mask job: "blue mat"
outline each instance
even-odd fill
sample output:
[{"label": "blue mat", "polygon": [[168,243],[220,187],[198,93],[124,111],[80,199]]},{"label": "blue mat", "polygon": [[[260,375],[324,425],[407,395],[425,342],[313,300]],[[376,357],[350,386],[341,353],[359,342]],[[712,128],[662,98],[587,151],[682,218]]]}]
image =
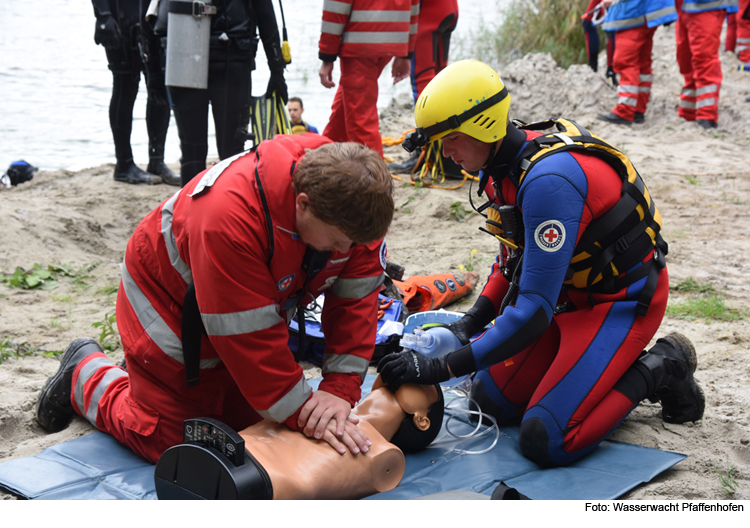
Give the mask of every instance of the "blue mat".
[{"label": "blue mat", "polygon": [[[517,444],[518,427],[501,427],[498,442],[492,450],[483,454],[463,454],[462,451],[480,451],[491,444],[495,434],[487,434],[477,438],[457,439],[447,434],[445,426],[433,444],[422,452],[406,456],[406,471],[401,483],[393,490],[367,497],[376,500],[408,499],[451,490],[464,490],[488,496],[501,481],[533,499],[556,499],[599,500],[614,499],[684,459],[686,455],[612,441],[605,441],[587,457],[566,468],[542,469],[522,456]],[[97,432],[47,449],[35,456],[0,463],[0,485],[13,493],[29,499],[67,500],[82,499],[152,500],[157,498],[154,486],[154,467],[106,434]],[[474,428],[458,418],[451,421],[450,431],[462,435]],[[374,376],[368,375],[362,393],[369,393]],[[318,380],[311,380],[311,385],[316,386]]]}]

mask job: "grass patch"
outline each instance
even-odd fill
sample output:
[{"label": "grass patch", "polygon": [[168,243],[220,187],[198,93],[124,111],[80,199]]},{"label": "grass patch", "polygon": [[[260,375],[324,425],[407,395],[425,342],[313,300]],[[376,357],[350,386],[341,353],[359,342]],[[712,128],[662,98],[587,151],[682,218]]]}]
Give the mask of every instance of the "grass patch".
[{"label": "grass patch", "polygon": [[10,287],[24,289],[33,289],[52,290],[58,287],[58,280],[62,277],[67,277],[70,283],[85,288],[91,287],[84,281],[90,277],[89,272],[99,265],[99,263],[84,266],[76,270],[74,270],[71,264],[55,264],[44,266],[34,262],[33,267],[27,270],[18,266],[13,273],[6,273],[0,272],[0,283],[5,283]]},{"label": "grass patch", "polygon": [[9,337],[0,342],[0,365],[6,360],[12,358],[19,359],[22,357],[34,355],[40,355],[46,357],[56,357],[63,353],[63,351],[45,351],[27,344],[25,341],[19,343],[12,341]]},{"label": "grass patch", "polygon": [[697,177],[691,174],[687,174],[683,176],[687,182],[692,185],[699,185],[699,181]]},{"label": "grass patch", "polygon": [[714,470],[718,476],[721,486],[725,493],[729,495],[734,494],[738,488],[741,488],[740,484],[736,481],[735,474],[736,467],[733,463],[727,470],[723,471],[712,464]]},{"label": "grass patch", "polygon": [[675,302],[670,301],[666,310],[666,315],[677,318],[698,321],[704,321],[708,323],[712,321],[733,321],[745,319],[747,315],[746,310],[734,308],[726,305],[723,293],[718,291],[711,285],[699,283],[690,277],[675,285],[670,285],[670,291],[681,294]]},{"label": "grass patch", "polygon": [[[505,8],[498,10],[502,21],[499,25],[487,25],[483,22],[475,30],[470,41],[459,43],[459,57],[477,59],[487,63],[497,63],[504,65],[531,52],[550,53],[560,67],[566,68],[572,64],[584,64],[588,62],[584,36],[580,18],[588,6],[588,0],[512,0]],[[600,39],[602,50],[606,40],[600,30]]]}]

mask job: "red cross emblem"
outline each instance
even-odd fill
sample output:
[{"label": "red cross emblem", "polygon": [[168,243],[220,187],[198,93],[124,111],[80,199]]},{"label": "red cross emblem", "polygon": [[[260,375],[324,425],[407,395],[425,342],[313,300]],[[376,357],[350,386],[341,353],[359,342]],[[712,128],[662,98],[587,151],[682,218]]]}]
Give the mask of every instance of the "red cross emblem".
[{"label": "red cross emblem", "polygon": [[549,220],[540,224],[539,224],[535,231],[535,239],[539,248],[546,252],[555,252],[561,248],[565,240],[565,229],[563,224],[556,220]]},{"label": "red cross emblem", "polygon": [[549,229],[544,235],[544,236],[551,245],[559,236],[557,233],[554,229]]}]

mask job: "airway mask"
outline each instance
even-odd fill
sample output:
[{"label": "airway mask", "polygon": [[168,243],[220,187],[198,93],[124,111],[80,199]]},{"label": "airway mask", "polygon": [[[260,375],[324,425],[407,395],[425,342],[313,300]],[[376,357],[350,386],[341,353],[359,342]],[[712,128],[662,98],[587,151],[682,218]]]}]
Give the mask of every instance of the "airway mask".
[{"label": "airway mask", "polygon": [[21,183],[32,180],[35,172],[39,169],[22,160],[12,162],[0,179],[0,184],[6,187],[16,186]]}]

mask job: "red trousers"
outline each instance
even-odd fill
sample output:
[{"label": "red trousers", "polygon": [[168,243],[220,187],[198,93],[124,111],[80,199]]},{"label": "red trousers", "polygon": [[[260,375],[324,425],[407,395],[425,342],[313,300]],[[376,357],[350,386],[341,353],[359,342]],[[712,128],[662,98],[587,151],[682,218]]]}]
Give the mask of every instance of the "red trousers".
[{"label": "red trousers", "polygon": [[262,420],[260,416],[249,404],[223,364],[211,369],[201,369],[201,384],[191,388],[185,386],[184,367],[161,351],[143,327],[121,288],[117,303],[117,320],[127,363],[127,372],[117,366],[104,354],[92,354],[79,364],[74,372],[72,402],[75,410],[94,425],[154,464],[165,450],[182,442],[183,420],[203,416],[216,418],[238,431]]},{"label": "red trousers", "polygon": [[339,84],[332,106],[332,112],[323,135],[336,142],[354,142],[362,144],[383,155],[377,106],[378,92],[378,78],[392,57],[343,57],[339,57],[341,72]]},{"label": "red trousers", "polygon": [[743,18],[743,14],[747,11],[750,4],[750,0],[739,0],[739,12],[735,15],[737,28],[736,33],[737,37],[736,46],[737,55],[740,60],[746,63],[750,63],[750,20]]},{"label": "red trousers", "polygon": [[653,77],[652,72],[652,52],[653,38],[656,28],[649,28],[644,24],[638,27],[617,31],[613,65],[614,70],[620,74],[620,81],[618,87],[618,102],[612,112],[624,119],[632,121],[636,112],[645,113],[650,96]]},{"label": "red trousers", "polygon": [[680,96],[678,115],[689,121],[700,119],[714,121],[718,121],[718,104],[720,87],[723,79],[719,54],[721,29],[726,14],[724,10],[714,10],[695,13],[687,13],[682,10],[683,0],[675,0],[678,13],[676,28],[677,60],[680,71],[684,78],[684,84]]}]

